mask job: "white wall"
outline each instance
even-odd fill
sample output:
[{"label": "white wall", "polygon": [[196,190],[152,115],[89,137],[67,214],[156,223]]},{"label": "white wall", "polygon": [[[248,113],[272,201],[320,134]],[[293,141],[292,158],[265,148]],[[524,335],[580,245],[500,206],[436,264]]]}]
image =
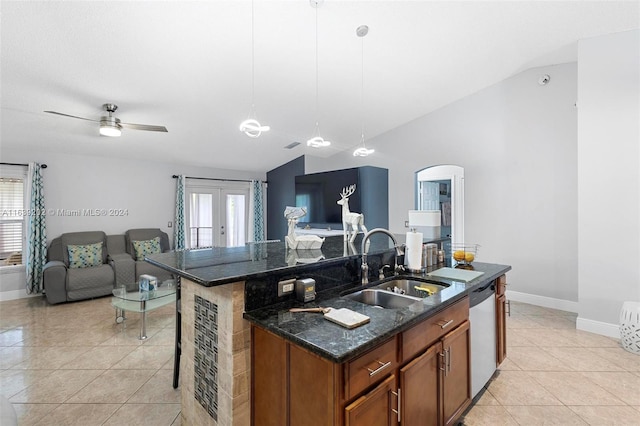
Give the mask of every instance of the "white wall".
[{"label": "white wall", "polygon": [[640,301],[640,59],[640,30],[581,40],[578,46],[578,107],[578,181],[579,305],[578,328],[616,335],[619,311],[625,300]]},{"label": "white wall", "polygon": [[[66,232],[101,230],[108,234],[122,234],[129,228],[160,228],[169,234],[173,241],[173,228],[168,228],[168,222],[174,222],[175,190],[176,180],[172,178],[172,174],[183,174],[187,176],[238,179],[265,179],[265,175],[238,171],[186,166],[177,164],[137,161],[115,158],[74,155],[50,152],[38,152],[2,149],[2,162],[28,163],[33,161],[47,164],[48,168],[43,171],[46,210],[54,210],[46,218],[48,241]],[[24,272],[20,269],[9,273],[0,273],[0,300],[24,294]],[[84,210],[110,209],[126,210],[123,216],[73,216],[62,214],[58,210]]]},{"label": "white wall", "polygon": [[[314,158],[306,162],[306,173],[364,165],[385,167],[389,169],[390,214],[390,230],[403,234],[408,210],[414,208],[414,173],[427,166],[441,164],[456,164],[465,168],[465,240],[481,244],[478,260],[512,265],[513,269],[509,274],[510,290],[565,302],[563,307],[573,309],[578,301],[577,261],[577,112],[574,105],[577,97],[577,64],[571,63],[528,70],[373,139],[366,144],[376,149],[375,155],[364,159],[340,154],[325,160]],[[552,80],[545,86],[538,85],[538,77],[548,73]]]}]

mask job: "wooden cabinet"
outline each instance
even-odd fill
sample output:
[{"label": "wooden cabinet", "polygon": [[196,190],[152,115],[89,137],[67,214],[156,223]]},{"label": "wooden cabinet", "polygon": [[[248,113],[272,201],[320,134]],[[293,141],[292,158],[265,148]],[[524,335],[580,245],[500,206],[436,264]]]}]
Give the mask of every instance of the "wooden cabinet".
[{"label": "wooden cabinet", "polygon": [[[471,403],[470,362],[470,330],[468,318],[469,301],[467,297],[455,304],[403,333],[403,359],[406,352],[425,351],[400,369],[401,421],[402,425],[452,425]],[[422,341],[422,346],[417,344]]]},{"label": "wooden cabinet", "polygon": [[498,367],[503,362],[507,355],[507,340],[506,317],[507,312],[506,289],[507,282],[506,281],[506,275],[502,275],[497,279],[496,296],[496,363]]},{"label": "wooden cabinet", "polygon": [[454,424],[457,419],[471,403],[470,350],[470,330],[469,321],[465,321],[464,323],[453,331],[444,336],[442,343],[443,363],[441,376],[442,378],[442,396],[443,424],[448,425]]},{"label": "wooden cabinet", "polygon": [[397,425],[398,409],[398,397],[395,376],[391,375],[380,384],[368,393],[358,398],[352,403],[345,408],[345,426],[380,426]]},{"label": "wooden cabinet", "polygon": [[254,426],[271,425],[313,426],[320,425],[354,426],[389,425],[449,425],[455,422],[471,403],[470,370],[469,298],[465,297],[459,301],[410,328],[396,335],[356,358],[342,364],[336,364],[257,326],[252,325],[252,380],[251,419]]}]

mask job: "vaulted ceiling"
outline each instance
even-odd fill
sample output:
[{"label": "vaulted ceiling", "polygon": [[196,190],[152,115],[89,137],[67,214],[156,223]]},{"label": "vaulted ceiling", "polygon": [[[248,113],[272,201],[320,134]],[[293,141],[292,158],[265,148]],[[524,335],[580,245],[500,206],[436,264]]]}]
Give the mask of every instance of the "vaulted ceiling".
[{"label": "vaulted ceiling", "polygon": [[[359,142],[363,115],[367,139],[381,134],[530,67],[575,61],[577,40],[639,27],[639,2],[527,1],[349,1],[327,0],[317,10],[306,0],[254,1],[255,109],[258,119],[273,129],[254,140],[238,131],[239,123],[248,116],[251,105],[252,58],[251,1],[1,1],[1,149],[11,148],[133,158],[260,172],[267,171],[304,153],[318,156],[350,155]],[[168,134],[124,129],[121,138],[100,137],[97,123],[43,113],[46,109],[97,120],[103,113],[101,104],[109,102],[119,105],[116,115],[124,122],[167,126]],[[304,142],[313,136],[316,119],[316,16],[318,24],[318,117],[321,135],[334,143],[323,151],[306,147]],[[371,29],[363,41],[356,36],[356,28],[364,23]],[[290,150],[283,147],[297,141],[302,144]],[[364,90],[364,109],[360,107],[362,86]]]}]

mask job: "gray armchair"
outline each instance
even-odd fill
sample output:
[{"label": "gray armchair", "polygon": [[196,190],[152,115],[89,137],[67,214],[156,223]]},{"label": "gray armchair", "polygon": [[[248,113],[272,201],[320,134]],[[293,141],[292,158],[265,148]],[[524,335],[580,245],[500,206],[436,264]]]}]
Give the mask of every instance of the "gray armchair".
[{"label": "gray armchair", "polygon": [[[51,241],[48,251],[48,261],[44,268],[43,279],[43,284],[47,301],[52,304],[104,296],[111,294],[114,287],[114,272],[112,268],[107,262],[108,251],[107,236],[101,231],[65,233]],[[70,260],[69,245],[84,246],[102,243],[101,253],[96,250],[97,258],[92,259],[89,266],[83,265],[78,266],[75,256]]]},{"label": "gray armchair", "polygon": [[167,234],[159,229],[155,228],[149,229],[133,229],[126,231],[124,241],[124,252],[120,252],[116,254],[110,253],[109,260],[115,272],[116,287],[125,286],[130,291],[137,288],[137,282],[140,275],[145,274],[151,275],[157,277],[159,282],[173,278],[172,273],[144,261],[144,258],[138,259],[135,248],[136,242],[143,242],[152,240],[157,237],[159,240],[159,248],[160,252],[166,252],[170,250],[169,239]]}]

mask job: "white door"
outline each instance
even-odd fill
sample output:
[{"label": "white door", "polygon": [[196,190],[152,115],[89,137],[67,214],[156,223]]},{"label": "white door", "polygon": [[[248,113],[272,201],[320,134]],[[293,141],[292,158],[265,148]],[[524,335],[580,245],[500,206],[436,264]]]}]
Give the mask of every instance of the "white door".
[{"label": "white door", "polygon": [[196,185],[186,185],[186,196],[187,248],[220,247],[231,247],[243,245],[247,242],[249,198],[249,191],[248,184],[222,184],[213,182],[209,185],[200,183]]}]

